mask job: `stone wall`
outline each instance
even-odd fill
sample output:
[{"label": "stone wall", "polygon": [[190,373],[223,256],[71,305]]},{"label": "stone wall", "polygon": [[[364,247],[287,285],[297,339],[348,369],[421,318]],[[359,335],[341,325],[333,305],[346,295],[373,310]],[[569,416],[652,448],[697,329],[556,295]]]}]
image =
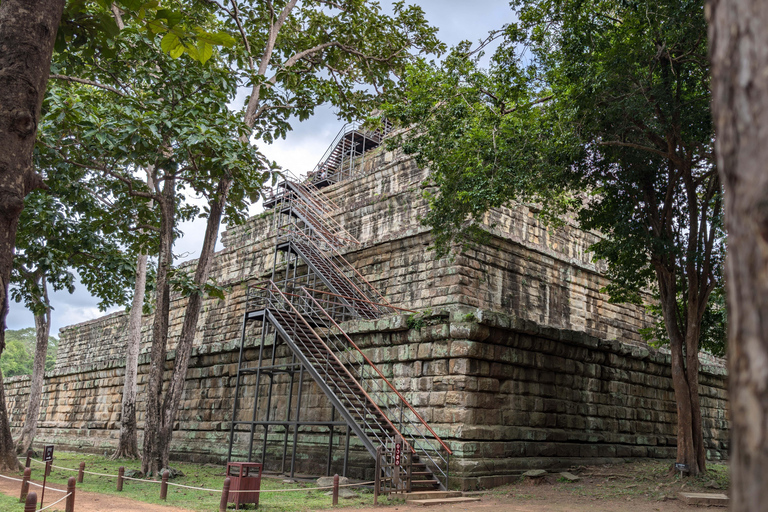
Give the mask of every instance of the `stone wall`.
[{"label": "stone wall", "polygon": [[[485,218],[489,241],[448,258],[437,259],[429,249],[431,234],[417,220],[427,207],[423,194],[427,173],[401,154],[380,148],[367,160],[367,175],[322,190],[338,207],[335,219],[362,243],[344,255],[393,305],[421,311],[423,315],[349,324],[347,329],[457,454],[451,468],[463,488],[495,485],[528,468],[550,468],[636,457],[673,457],[675,449],[675,408],[667,356],[647,348],[637,331],[652,321],[641,306],[611,304],[600,290],[608,284],[602,264],[593,262],[587,247],[599,239],[598,234],[580,231],[567,219],[558,229],[549,229],[537,219],[535,207],[521,204],[494,210]],[[203,461],[222,461],[226,456],[237,369],[237,358],[247,286],[269,276],[275,259],[273,214],[269,211],[223,233],[224,249],[215,255],[211,276],[228,289],[223,300],[208,298],[203,303],[172,451],[174,457]],[[127,319],[123,312],[62,329],[56,367],[47,377],[38,441],[109,452],[117,441]],[[728,453],[724,368],[704,366],[701,375],[702,404],[709,457],[720,458]],[[302,434],[301,467],[313,472],[322,469],[325,431],[308,428]],[[22,426],[28,381],[10,378],[6,390],[14,430]],[[328,402],[312,382],[308,384],[305,417],[326,422],[332,413]],[[171,308],[168,369],[172,366],[173,350],[181,328],[184,299],[174,296]],[[151,318],[145,317],[138,396],[144,389],[151,331]],[[372,463],[355,442],[352,472],[369,479]],[[289,383],[280,381],[273,406],[287,407]],[[254,397],[254,380],[247,378],[240,398]],[[253,360],[255,338],[247,336],[247,355]],[[138,419],[143,424],[144,403],[138,402]],[[234,449],[240,454],[244,448],[240,435]],[[283,348],[277,360],[289,357]]]},{"label": "stone wall", "polygon": [[[455,452],[451,464],[455,485],[466,489],[497,485],[530,468],[562,468],[577,464],[611,462],[638,457],[672,458],[675,454],[676,415],[668,355],[571,330],[542,327],[529,320],[483,309],[456,308],[422,317],[399,316],[376,321],[347,323],[344,327]],[[118,435],[123,361],[99,362],[87,371],[56,370],[47,375],[38,440],[100,452],[113,449]],[[173,458],[221,462],[226,456],[237,368],[236,342],[204,344],[194,350],[172,447]],[[704,429],[709,458],[718,459],[727,456],[728,429],[725,370],[721,367],[704,364],[700,373]],[[301,435],[300,468],[324,472],[326,431],[315,429]],[[22,426],[28,380],[14,377],[5,385],[14,430]],[[327,422],[330,416],[330,406],[313,383],[309,385],[301,416]],[[373,460],[358,449],[354,451],[351,474],[370,478]],[[272,407],[285,407],[288,385],[276,385]],[[141,357],[139,394],[142,398],[148,358]],[[254,391],[252,379],[241,388],[241,400],[252,400]],[[342,436],[336,437],[334,472],[340,468]],[[256,360],[255,337],[247,337],[247,360]],[[143,423],[144,405],[140,398],[138,409],[139,425]],[[289,355],[281,345],[278,361]],[[171,353],[166,368],[170,368],[175,354]],[[242,439],[234,450],[245,450]],[[251,414],[247,406],[241,414]]]},{"label": "stone wall", "polygon": [[[428,250],[431,240],[428,229],[418,223],[418,217],[427,210],[422,187],[428,173],[400,154],[379,149],[368,161],[369,174],[323,189],[323,193],[340,207],[335,219],[361,242],[361,246],[348,249],[344,255],[393,305],[418,310],[458,305],[492,309],[514,314],[547,326],[585,331],[589,334],[643,345],[637,330],[652,321],[642,307],[624,304],[610,304],[607,296],[599,291],[609,282],[601,275],[604,269],[592,261],[587,247],[598,239],[596,234],[580,231],[568,222],[556,230],[549,229],[536,218],[534,208],[524,205],[494,210],[488,217],[489,243],[465,251],[455,258],[438,259]],[[195,345],[227,342],[238,338],[244,305],[244,290],[248,284],[269,277],[274,259],[273,212],[267,212],[225,232],[222,236],[223,249],[214,258],[212,277],[230,289],[224,301],[212,298],[206,299],[198,323]],[[125,319],[118,314],[62,329],[57,369],[88,365],[119,356],[126,340]],[[172,301],[169,343],[172,348],[181,329],[184,300],[177,296]],[[149,350],[151,318],[144,318],[144,351]]]}]

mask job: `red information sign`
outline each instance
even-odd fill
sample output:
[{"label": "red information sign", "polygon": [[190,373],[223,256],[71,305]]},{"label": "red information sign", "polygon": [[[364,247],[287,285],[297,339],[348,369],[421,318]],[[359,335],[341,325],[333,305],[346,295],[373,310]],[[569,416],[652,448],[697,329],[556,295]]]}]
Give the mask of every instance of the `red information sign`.
[{"label": "red information sign", "polygon": [[396,443],[395,445],[394,458],[394,464],[395,466],[399,466],[401,465],[401,461],[402,443]]}]

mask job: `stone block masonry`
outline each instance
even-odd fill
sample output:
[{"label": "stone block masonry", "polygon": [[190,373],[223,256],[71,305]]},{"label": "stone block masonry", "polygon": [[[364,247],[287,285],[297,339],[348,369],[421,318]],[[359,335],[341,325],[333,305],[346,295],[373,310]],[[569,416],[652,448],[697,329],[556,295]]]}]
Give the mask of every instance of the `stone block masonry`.
[{"label": "stone block masonry", "polygon": [[[674,457],[676,415],[668,357],[647,347],[637,331],[654,321],[641,306],[611,303],[601,291],[608,283],[603,263],[593,261],[588,249],[601,235],[580,230],[568,219],[554,230],[537,220],[535,206],[517,204],[493,210],[485,219],[488,242],[439,260],[429,249],[432,234],[418,220],[428,206],[423,194],[429,173],[400,152],[380,148],[366,160],[367,174],[323,189],[323,193],[339,206],[334,219],[362,243],[344,250],[344,257],[395,306],[422,311],[421,315],[352,323],[344,327],[456,453],[450,468],[462,488],[486,487],[505,482],[526,469],[566,468],[571,465],[638,457]],[[212,277],[227,289],[224,300],[209,298],[203,304],[172,448],[173,458],[220,463],[226,456],[247,285],[269,278],[275,256],[273,215],[268,211],[226,231],[212,267]],[[127,316],[119,313],[62,329],[56,366],[46,379],[38,440],[100,452],[113,450],[118,437]],[[722,366],[704,365],[700,376],[705,435],[709,457],[716,459],[727,455],[726,376]],[[300,469],[319,472],[327,445],[322,429],[307,428],[301,435]],[[13,430],[18,432],[24,421],[28,380],[14,377],[5,384]],[[304,418],[329,422],[331,412],[325,396],[308,379]],[[151,317],[144,318],[137,418],[141,428],[144,418],[143,396],[151,332]],[[174,347],[181,328],[185,298],[173,296],[167,369],[173,365]],[[351,474],[371,478],[372,460],[359,449],[352,460]],[[288,384],[280,383],[272,405],[282,407],[287,399]],[[253,398],[254,381],[242,387],[241,399]],[[280,438],[278,428],[270,436]]]},{"label": "stone block masonry", "polygon": [[[527,469],[563,469],[574,465],[613,462],[640,457],[673,458],[675,454],[676,416],[668,356],[653,350],[591,336],[582,332],[538,326],[532,321],[485,309],[455,308],[428,316],[398,317],[346,323],[345,329],[455,452],[451,461],[452,485],[467,489],[488,487],[508,482]],[[38,442],[99,452],[112,450],[118,436],[123,361],[115,360],[96,364],[88,370],[50,372],[46,381]],[[195,348],[172,446],[172,458],[206,462],[222,462],[226,456],[237,362],[237,346],[232,342]],[[710,460],[727,456],[728,431],[725,370],[705,363],[700,374],[705,439]],[[305,470],[321,471],[326,437],[310,430],[301,435]],[[25,406],[27,379],[11,378],[5,386],[14,429],[21,428]],[[302,414],[324,422],[331,418],[327,402],[313,383]],[[352,458],[351,475],[369,478],[373,460],[360,450]],[[142,395],[147,361],[144,355],[140,369],[139,424],[143,423],[144,405]],[[287,386],[277,386],[272,405],[279,408],[286,399]],[[254,389],[245,385],[240,399],[253,398]],[[172,366],[174,353],[169,354],[167,368]],[[308,454],[317,453],[317,463]]]}]

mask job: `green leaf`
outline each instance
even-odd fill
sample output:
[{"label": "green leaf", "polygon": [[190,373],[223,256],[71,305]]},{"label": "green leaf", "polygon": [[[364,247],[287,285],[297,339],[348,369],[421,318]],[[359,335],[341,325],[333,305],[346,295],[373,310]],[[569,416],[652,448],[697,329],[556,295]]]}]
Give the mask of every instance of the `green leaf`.
[{"label": "green leaf", "polygon": [[[181,45],[181,42],[178,36],[172,32],[167,32],[163,37],[161,41],[161,48],[165,53],[170,53]],[[181,51],[183,54],[183,46]]]}]

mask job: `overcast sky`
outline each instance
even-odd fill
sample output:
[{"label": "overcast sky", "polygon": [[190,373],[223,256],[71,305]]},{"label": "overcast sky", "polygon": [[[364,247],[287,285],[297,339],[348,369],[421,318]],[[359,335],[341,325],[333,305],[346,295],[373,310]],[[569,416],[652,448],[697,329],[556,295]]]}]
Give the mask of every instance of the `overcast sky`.
[{"label": "overcast sky", "polygon": [[[421,5],[429,22],[439,28],[438,36],[450,47],[463,40],[480,41],[492,30],[499,28],[513,19],[507,0],[411,0],[411,2]],[[286,139],[261,148],[266,156],[297,175],[303,174],[312,169],[323,154],[343,124],[336,117],[332,109],[320,106],[312,118],[301,123],[293,123],[293,130]],[[99,311],[96,300],[80,284],[74,293],[56,292],[51,295],[53,309],[51,334],[58,337],[58,332],[61,327],[86,321],[123,308],[115,308],[107,312]],[[175,242],[174,252],[182,260],[196,258],[199,254],[206,222],[202,220],[194,223],[186,223],[180,227],[185,236]],[[34,326],[33,316],[19,303],[12,302],[6,322],[8,329],[14,330]],[[380,4],[386,5],[391,3],[384,0]],[[257,211],[258,206],[253,206],[252,211]]]}]

